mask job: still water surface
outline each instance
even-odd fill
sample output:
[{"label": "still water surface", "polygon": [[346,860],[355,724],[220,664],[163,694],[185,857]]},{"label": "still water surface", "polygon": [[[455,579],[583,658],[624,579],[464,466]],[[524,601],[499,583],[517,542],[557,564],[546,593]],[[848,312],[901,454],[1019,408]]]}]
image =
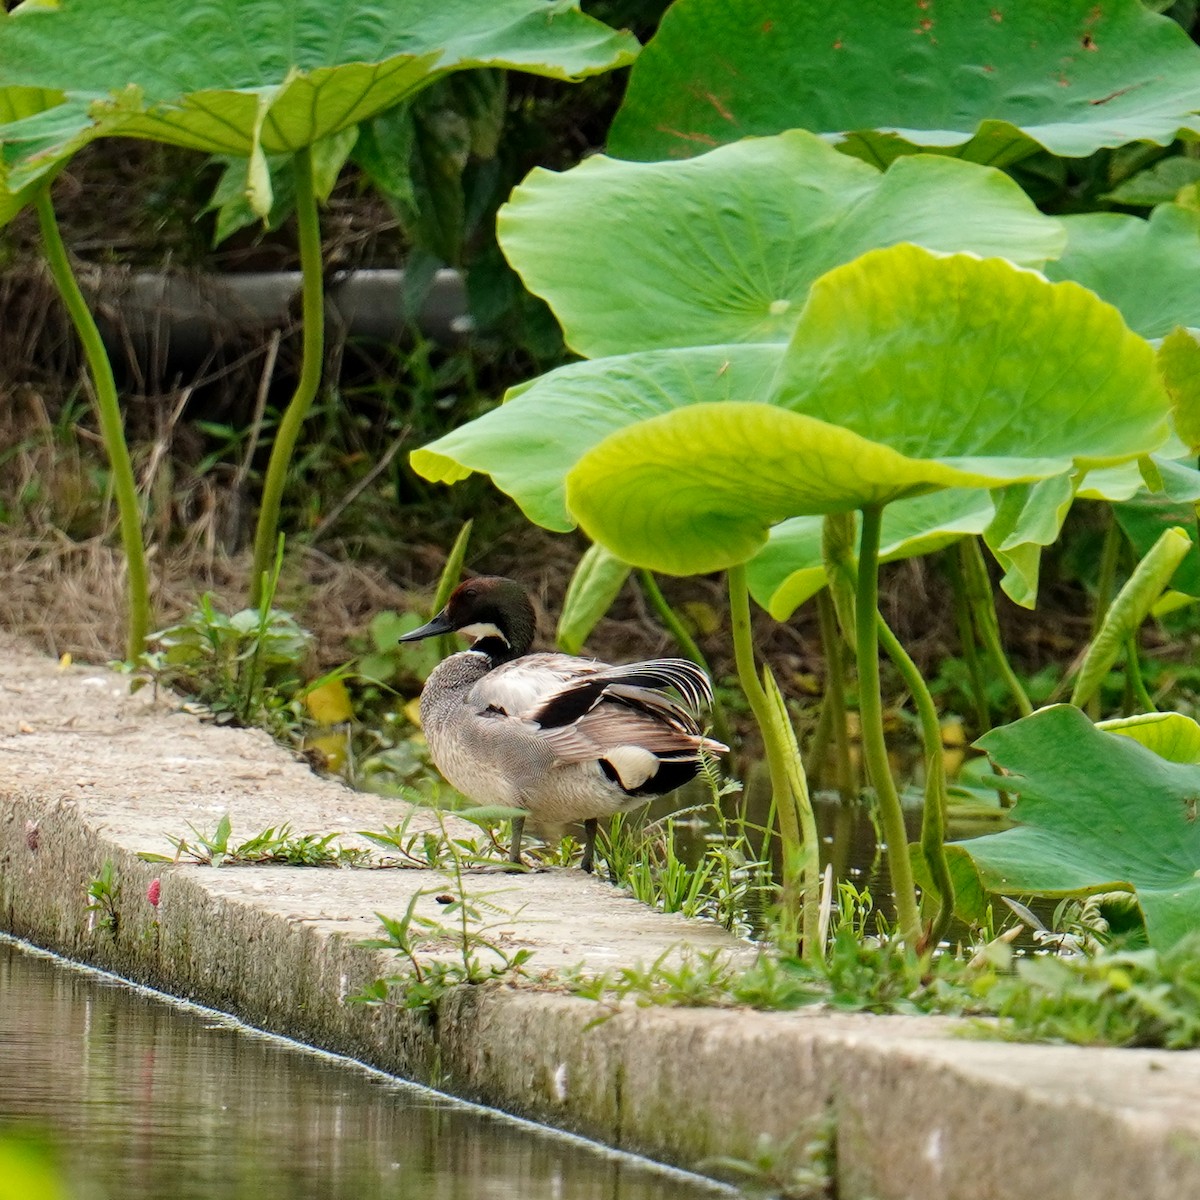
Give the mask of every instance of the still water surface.
[{"label": "still water surface", "polygon": [[270,1197],[339,1200],[698,1200],[732,1194],[702,1181],[494,1114],[250,1031],[209,1012],[177,1006],[101,974],[84,972],[0,939],[0,1130],[38,1131],[56,1145],[70,1194],[82,1200],[263,1200]]}]

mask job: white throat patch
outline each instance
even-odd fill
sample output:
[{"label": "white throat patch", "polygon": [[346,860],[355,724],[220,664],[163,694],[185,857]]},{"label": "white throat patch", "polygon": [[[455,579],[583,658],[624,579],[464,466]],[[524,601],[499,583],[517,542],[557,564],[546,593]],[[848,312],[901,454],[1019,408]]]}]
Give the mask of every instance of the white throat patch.
[{"label": "white throat patch", "polygon": [[460,627],[457,632],[472,639],[473,642],[488,638],[499,638],[507,647],[511,644],[495,624],[488,622],[478,622]]}]

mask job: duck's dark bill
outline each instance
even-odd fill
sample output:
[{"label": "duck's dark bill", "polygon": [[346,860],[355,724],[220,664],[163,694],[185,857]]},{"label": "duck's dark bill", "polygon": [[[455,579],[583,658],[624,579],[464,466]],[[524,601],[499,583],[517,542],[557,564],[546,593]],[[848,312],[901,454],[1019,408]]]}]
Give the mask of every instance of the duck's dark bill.
[{"label": "duck's dark bill", "polygon": [[397,642],[409,642],[453,632],[454,628],[443,611],[436,615],[427,623],[399,637]]}]

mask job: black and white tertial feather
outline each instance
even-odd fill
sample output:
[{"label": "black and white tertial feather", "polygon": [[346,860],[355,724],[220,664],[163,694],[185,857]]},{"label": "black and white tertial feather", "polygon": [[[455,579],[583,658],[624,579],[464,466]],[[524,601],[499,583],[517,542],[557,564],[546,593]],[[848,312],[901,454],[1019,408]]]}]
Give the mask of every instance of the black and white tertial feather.
[{"label": "black and white tertial feather", "polygon": [[[429,677],[421,698],[422,722],[435,764],[452,785],[477,802],[522,809],[541,821],[585,823],[584,869],[591,870],[598,818],[640,806],[652,796],[669,793],[698,774],[702,751],[719,754],[728,748],[704,735],[699,716],[712,702],[711,682],[700,668],[685,659],[661,659],[616,666],[558,653],[529,654],[536,621],[525,589],[510,579],[488,576],[460,584],[443,610],[428,623],[400,639],[404,642],[457,630],[473,638],[472,649],[446,658]],[[518,863],[523,819],[514,822],[513,860]]]}]

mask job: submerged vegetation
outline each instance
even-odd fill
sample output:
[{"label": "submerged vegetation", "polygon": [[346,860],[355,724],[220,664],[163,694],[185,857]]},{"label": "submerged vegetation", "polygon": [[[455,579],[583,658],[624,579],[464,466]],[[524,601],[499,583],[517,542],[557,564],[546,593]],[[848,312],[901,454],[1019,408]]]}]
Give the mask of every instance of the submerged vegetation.
[{"label": "submerged vegetation", "polygon": [[[282,605],[290,565],[361,504],[351,544],[388,553],[396,509],[412,512],[407,553],[426,586],[442,571],[432,608],[496,547],[458,525],[468,510],[495,531],[494,484],[534,527],[572,539],[558,643],[575,654],[595,640],[614,604],[633,608],[717,677],[718,719],[764,753],[768,786],[757,804],[709,771],[700,847],[683,848],[690,809],[637,826],[616,820],[599,850],[611,881],[664,910],[712,918],[763,947],[750,965],[721,956],[667,959],[555,984],[596,1000],[981,1013],[1001,1032],[1131,1044],[1193,1045],[1200,888],[1200,684],[1185,655],[1145,654],[1144,638],[1197,640],[1200,413],[1200,170],[1191,149],[1200,125],[1195,5],[1054,0],[913,15],[904,6],[675,0],[641,50],[616,4],[593,6],[388,0],[369,22],[354,4],[258,2],[235,33],[142,0],[28,2],[0,20],[0,222],[33,210],[50,273],[83,347],[104,457],[88,494],[113,498],[124,551],[128,669],[185,692],[216,719],[265,726],[359,786],[446,809],[459,802],[433,783],[411,700],[441,652],[397,645],[426,602],[375,610],[349,663],[314,665],[314,639]],[[302,277],[296,361],[274,381],[278,335],[264,354],[253,414],[198,421],[200,477],[255,500],[253,547],[232,615],[210,596],[158,633],[147,565],[172,542],[172,503],[158,489],[167,438],[132,453],[110,352],[76,279],[55,206],[77,161],[117,137],[208,155],[197,175],[220,174],[208,216],[216,240],[248,237],[255,224],[292,237]],[[319,208],[347,181],[374,194],[404,229],[413,312],[443,265],[467,266],[472,339],[441,351],[417,335],[362,387],[326,342],[325,276],[335,266]],[[440,922],[410,906],[378,940],[408,965],[361,999],[433,1012],[447,986],[530,975],[528,962],[488,941],[489,904],[465,887],[472,868],[495,860],[502,814],[463,813],[482,826],[478,839],[389,828],[362,835],[396,865],[439,867],[456,881]],[[868,806],[886,856],[890,901],[880,907],[822,860],[814,793]],[[228,823],[174,842],[177,860],[367,866],[366,854],[281,827],[234,844]],[[1062,901],[1050,934],[1018,903],[1040,952],[1016,956],[994,920],[999,897]],[[895,620],[898,561],[927,581],[937,600],[919,601],[943,642],[914,647],[914,620]],[[525,75],[553,81],[573,149],[524,146],[549,110]],[[32,462],[4,509],[62,511],[25,443],[3,455]],[[910,845],[897,742],[919,745],[920,831]],[[798,619],[820,644],[820,677],[802,682],[817,653],[777,654]],[[666,578],[708,578],[707,601],[673,605]],[[63,457],[82,404],[72,399],[45,439]],[[1044,642],[1037,662],[1012,645],[1023,608]],[[990,824],[982,836],[952,840],[946,830],[967,811]],[[103,875],[90,897],[101,922],[117,919]],[[606,74],[633,63],[627,90],[606,132],[619,89]],[[421,947],[450,939],[458,956],[429,963]],[[545,863],[570,862],[571,839],[543,848]],[[892,91],[898,60],[921,87]]]}]

